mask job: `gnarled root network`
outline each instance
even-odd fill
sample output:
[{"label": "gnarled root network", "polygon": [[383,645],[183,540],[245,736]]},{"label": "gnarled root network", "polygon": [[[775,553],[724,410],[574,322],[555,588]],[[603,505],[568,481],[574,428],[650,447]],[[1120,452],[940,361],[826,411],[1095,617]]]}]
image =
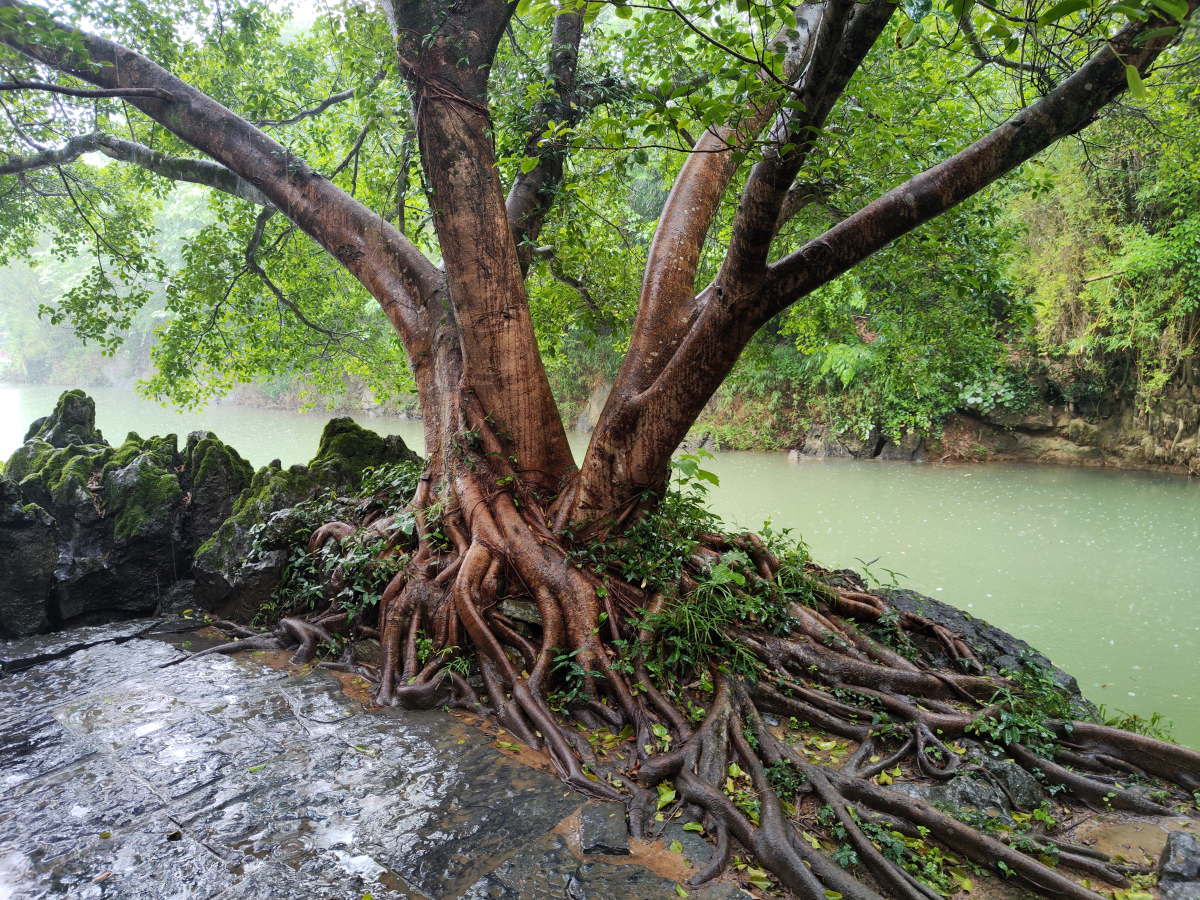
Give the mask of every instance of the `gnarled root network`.
[{"label": "gnarled root network", "polygon": [[[805,604],[781,589],[785,565],[758,535],[698,534],[675,588],[648,594],[611,567],[579,565],[563,535],[552,530],[555,511],[525,489],[504,444],[470,396],[463,402],[460,438],[436,508],[428,471],[412,503],[416,526],[411,545],[389,539],[386,553],[410,553],[374,607],[345,605],[340,569],[333,571],[330,607],[308,618],[282,617],[269,633],[254,635],[231,623],[214,623],[241,638],[204,652],[296,648],[291,662],[309,663],[325,648],[323,666],[359,676],[372,685],[374,703],[414,709],[459,708],[494,717],[517,741],[546,751],[561,780],[590,796],[626,802],[634,838],[652,837],[674,818],[698,821],[715,846],[690,882],[697,886],[723,873],[735,855],[804,900],[827,900],[831,891],[851,900],[937,900],[969,871],[998,873],[1048,897],[1097,898],[1084,881],[1124,887],[1147,872],[1054,833],[1053,807],[1025,811],[991,770],[967,759],[958,741],[968,736],[987,743],[1052,789],[1059,804],[1151,816],[1179,815],[1200,785],[1200,754],[1160,740],[1072,717],[1049,718],[1017,674],[991,671],[963,637],[928,618],[896,608],[848,576],[807,566]],[[736,603],[767,594],[786,606],[787,629],[769,628],[753,617],[715,625],[723,651],[684,670],[665,657],[663,624],[698,600],[718,565],[737,576],[722,587]],[[1021,821],[1016,829],[990,831],[890,787],[894,780],[945,782],[964,774],[988,782],[1004,794]],[[393,517],[366,503],[358,520],[331,522],[312,532],[309,551],[349,540],[364,527],[386,536]],[[377,665],[357,660],[354,644],[367,636],[380,641]],[[538,614],[523,622],[507,613],[513,602]],[[1069,699],[1057,695],[1058,711],[1071,710]]]}]

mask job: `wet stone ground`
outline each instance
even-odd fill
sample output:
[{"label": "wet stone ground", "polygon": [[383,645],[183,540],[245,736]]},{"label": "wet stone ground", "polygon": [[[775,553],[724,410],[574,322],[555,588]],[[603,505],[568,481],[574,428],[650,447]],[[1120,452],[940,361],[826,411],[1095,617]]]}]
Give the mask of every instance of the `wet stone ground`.
[{"label": "wet stone ground", "polygon": [[[611,812],[596,809],[551,776],[496,752],[487,735],[443,712],[366,711],[330,673],[273,667],[260,658],[212,656],[163,669],[183,656],[180,645],[202,646],[194,635],[155,632],[162,624],[142,621],[0,644],[0,900],[65,896],[73,898],[290,898],[344,900],[399,898],[458,898],[606,900],[677,897],[676,886],[687,874],[683,856],[704,862],[708,848],[694,835],[681,856],[662,845],[624,857]],[[696,900],[729,900],[746,896],[729,883],[689,892]]]}]

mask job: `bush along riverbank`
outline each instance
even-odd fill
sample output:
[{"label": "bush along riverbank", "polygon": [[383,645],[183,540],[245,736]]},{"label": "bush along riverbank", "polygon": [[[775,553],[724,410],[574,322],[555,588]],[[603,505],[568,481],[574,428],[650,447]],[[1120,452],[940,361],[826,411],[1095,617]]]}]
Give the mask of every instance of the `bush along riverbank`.
[{"label": "bush along riverbank", "polygon": [[1166,471],[1186,475],[1200,474],[1200,384],[1181,383],[1164,386],[1158,398],[1147,402],[1113,393],[1086,392],[1072,399],[1044,377],[1030,383],[1022,396],[1013,397],[1004,385],[965,390],[960,405],[923,425],[890,431],[871,417],[857,422],[841,417],[831,405],[784,389],[763,394],[737,385],[722,390],[697,421],[684,445],[685,449],[782,451],[803,459],[831,457],[906,460],[1014,461]]},{"label": "bush along riverbank", "polygon": [[[1025,643],[944,603],[900,589],[871,589],[851,570],[828,570],[812,561],[803,543],[766,528],[761,536],[725,532],[706,509],[700,457],[679,459],[671,489],[619,543],[587,542],[575,546],[575,567],[594,581],[606,639],[603,661],[556,650],[560,628],[511,571],[497,565],[484,593],[449,592],[427,612],[401,597],[432,597],[460,571],[458,510],[427,507],[418,521],[409,506],[421,483],[422,463],[397,437],[380,437],[345,419],[332,419],[310,464],[256,471],[212,435],[193,433],[181,453],[174,438],[130,438],[114,449],[94,428],[94,406],[82,392],[67,392],[6,465],[0,555],[5,561],[5,629],[30,632],[152,612],[176,618],[170,630],[198,628],[205,650],[176,662],[186,667],[199,655],[289,652],[297,671],[319,666],[340,674],[367,704],[468,711],[513,759],[550,769],[581,793],[625,806],[618,822],[636,840],[655,839],[668,820],[703,845],[688,883],[694,889],[735,863],[723,878],[748,890],[807,897],[806,887],[861,900],[900,895],[918,900],[970,894],[1144,900],[1193,898],[1200,887],[1200,842],[1185,831],[1200,814],[1200,754],[1169,742],[1158,718],[1107,720],[1081,696],[1075,680]],[[625,674],[647,705],[629,708],[596,693],[597,664]],[[507,680],[452,615],[472,616],[496,629]],[[535,676],[545,679],[547,711],[532,730],[514,713],[516,699]],[[50,571],[20,563],[49,548],[68,565]],[[97,601],[78,614],[63,602],[86,589]],[[663,584],[690,582],[691,599],[667,598]],[[176,548],[174,581],[166,576],[163,547]],[[5,660],[20,662],[20,641],[0,645]],[[637,584],[656,592],[648,607],[635,604]]]}]

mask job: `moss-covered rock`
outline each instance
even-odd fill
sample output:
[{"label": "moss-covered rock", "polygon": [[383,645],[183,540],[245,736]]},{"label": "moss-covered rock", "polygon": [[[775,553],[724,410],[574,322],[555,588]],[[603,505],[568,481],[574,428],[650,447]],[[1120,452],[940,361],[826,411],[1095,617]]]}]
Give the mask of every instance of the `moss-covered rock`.
[{"label": "moss-covered rock", "polygon": [[114,539],[118,542],[159,537],[171,537],[179,511],[178,506],[183,493],[175,467],[177,440],[175,434],[143,441],[132,432],[103,468],[101,477],[108,515],[112,517]]},{"label": "moss-covered rock", "polygon": [[317,453],[307,466],[314,477],[323,487],[338,491],[345,491],[357,485],[365,468],[397,463],[419,461],[417,454],[407,447],[402,439],[395,435],[384,437],[360,426],[350,417],[332,418],[324,428]]},{"label": "moss-covered rock", "polygon": [[15,451],[5,467],[3,522],[0,527],[0,632],[16,635],[73,623],[152,613],[174,584],[190,576],[195,548],[207,540],[233,510],[236,499],[248,489],[253,474],[248,463],[213,435],[201,431],[190,436],[182,455],[175,435],[145,438],[131,432],[118,447],[109,446],[94,427],[94,402],[79,390],[61,396],[53,414],[35,422],[24,445]]},{"label": "moss-covered rock", "polygon": [[102,434],[95,426],[95,402],[84,391],[77,389],[65,392],[61,395],[52,414],[36,420],[32,423],[25,436],[25,442],[35,437],[58,448],[74,444],[105,444]]},{"label": "moss-covered rock", "polygon": [[285,470],[277,464],[259,469],[233,508],[232,514],[197,552],[194,565],[196,604],[224,616],[248,619],[270,598],[282,575],[287,556],[281,551],[269,551],[246,563],[255,536],[267,528],[287,532],[291,507],[324,491],[342,494],[356,489],[366,468],[405,462],[421,462],[398,435],[383,437],[362,427],[347,417],[332,419],[324,428],[318,451],[308,466],[294,465]]},{"label": "moss-covered rock", "polygon": [[188,543],[198,547],[206,543],[231,514],[238,498],[250,485],[254,476],[254,468],[233,449],[208,431],[197,431],[189,435],[184,454],[184,468],[190,478],[189,493],[190,519],[188,529]]}]

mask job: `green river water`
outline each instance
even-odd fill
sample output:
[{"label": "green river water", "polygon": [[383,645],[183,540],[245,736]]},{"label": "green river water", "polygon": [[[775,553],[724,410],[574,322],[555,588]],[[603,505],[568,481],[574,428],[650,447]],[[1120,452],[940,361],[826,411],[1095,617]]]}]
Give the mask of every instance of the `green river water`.
[{"label": "green river water", "polygon": [[[896,571],[901,585],[956,605],[1032,643],[1077,677],[1087,697],[1109,709],[1147,715],[1157,710],[1173,721],[1178,741],[1200,749],[1200,480],[1108,470],[1013,464],[953,465],[843,460],[789,462],[782,453],[721,453],[707,465],[722,481],[711,493],[713,507],[725,520],[756,529],[765,519],[800,532],[822,564],[862,568],[862,561],[885,580],[884,568]],[[284,465],[307,461],[314,453],[328,413],[300,413],[216,404],[201,412],[182,414],[136,398],[129,388],[88,389],[97,402],[97,423],[111,443],[119,443],[130,429],[148,435],[206,429],[215,432],[258,467],[278,457]],[[6,458],[19,443],[30,421],[50,412],[62,387],[0,387],[0,458]],[[420,422],[355,416],[360,423],[383,433],[399,433],[420,452],[422,446]],[[587,438],[572,436],[579,459]]]}]

